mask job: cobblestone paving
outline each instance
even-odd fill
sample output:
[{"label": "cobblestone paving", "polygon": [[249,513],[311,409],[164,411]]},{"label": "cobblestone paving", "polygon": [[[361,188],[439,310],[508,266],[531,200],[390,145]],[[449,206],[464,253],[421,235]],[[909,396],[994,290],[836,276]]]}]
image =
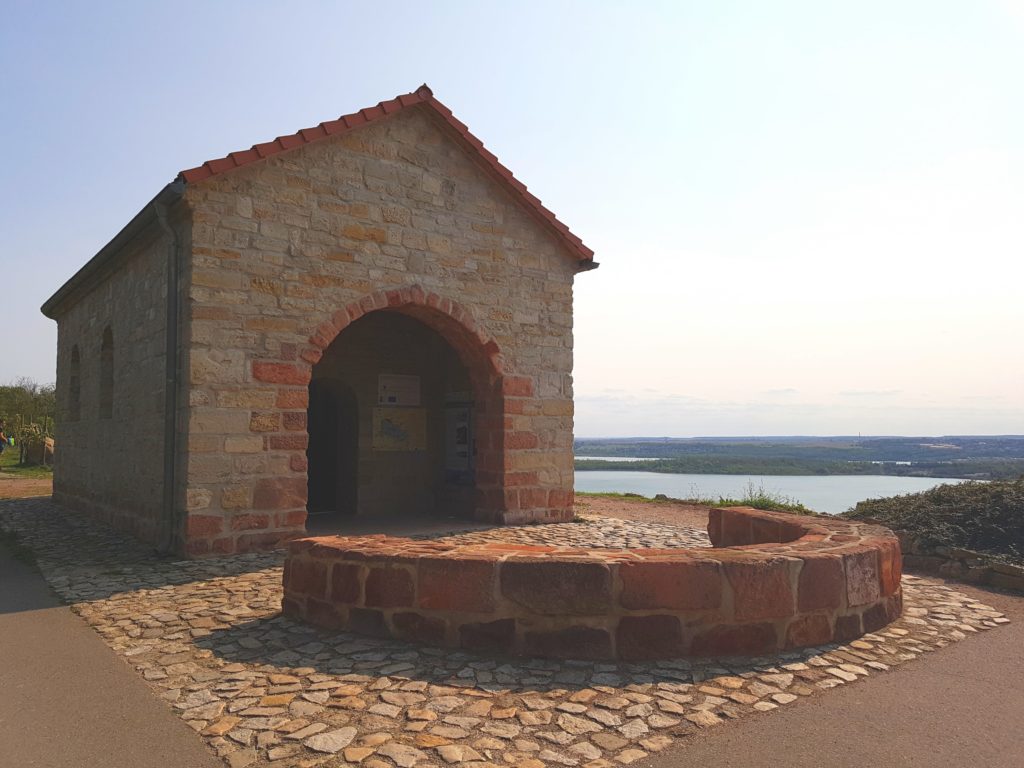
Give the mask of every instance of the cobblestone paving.
[{"label": "cobblestone paving", "polygon": [[496,542],[590,548],[677,548],[710,547],[711,543],[706,531],[700,529],[659,523],[626,521],[607,517],[581,515],[577,522],[540,525],[515,526],[429,537],[435,540],[453,544],[470,544]]},{"label": "cobblestone paving", "polygon": [[[282,555],[277,553],[188,562],[155,559],[142,545],[39,499],[0,502],[0,523],[36,554],[41,571],[57,591],[232,768],[360,765],[370,768],[426,766],[576,766],[604,768],[631,763],[669,747],[695,730],[772,709],[890,669],[973,634],[1009,622],[1002,614],[949,587],[924,579],[904,576],[905,617],[883,630],[842,646],[807,649],[772,658],[617,664],[491,658],[317,630],[279,616]],[[673,535],[644,525],[634,535],[627,524],[610,523],[616,537]]]}]

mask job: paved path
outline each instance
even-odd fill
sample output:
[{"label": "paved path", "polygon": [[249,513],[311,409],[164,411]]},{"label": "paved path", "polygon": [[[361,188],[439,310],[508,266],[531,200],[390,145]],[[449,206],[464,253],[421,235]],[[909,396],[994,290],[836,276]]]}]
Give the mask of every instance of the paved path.
[{"label": "paved path", "polygon": [[222,768],[223,764],[207,750],[201,739],[149,690],[136,673],[107,647],[97,634],[52,595],[37,569],[13,558],[10,550],[0,545],[0,754],[0,765],[22,768],[84,768],[94,766],[108,768]]},{"label": "paved path", "polygon": [[834,691],[824,697],[810,697],[767,715],[704,731],[687,744],[648,762],[650,768],[677,768],[696,764],[720,767],[861,768],[868,766],[1021,768],[1024,759],[1024,600],[957,585],[962,590],[1005,612],[1014,622],[996,631],[982,633],[900,667],[896,672],[872,677]]}]

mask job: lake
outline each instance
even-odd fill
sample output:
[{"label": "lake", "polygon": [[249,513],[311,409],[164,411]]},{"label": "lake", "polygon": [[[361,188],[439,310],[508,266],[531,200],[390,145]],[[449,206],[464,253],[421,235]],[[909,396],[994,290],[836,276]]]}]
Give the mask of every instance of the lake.
[{"label": "lake", "polygon": [[635,493],[650,497],[660,493],[675,498],[710,497],[742,498],[750,482],[756,487],[762,486],[769,493],[785,495],[817,512],[832,514],[841,513],[864,499],[918,492],[941,484],[963,482],[963,479],[857,475],[853,476],[765,476],[690,474],[670,474],[636,471],[576,471],[575,476],[576,491]]}]

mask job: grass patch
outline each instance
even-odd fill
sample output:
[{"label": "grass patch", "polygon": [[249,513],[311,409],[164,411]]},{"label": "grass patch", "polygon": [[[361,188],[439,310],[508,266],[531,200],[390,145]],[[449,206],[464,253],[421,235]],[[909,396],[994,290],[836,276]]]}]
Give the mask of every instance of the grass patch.
[{"label": "grass patch", "polygon": [[633,493],[599,492],[576,492],[576,496],[609,498],[633,502],[656,503],[672,502],[696,506],[725,507],[746,506],[768,511],[776,511],[812,515],[816,513],[798,501],[782,494],[766,490],[762,484],[755,484],[749,480],[741,498],[719,497],[711,497],[696,495],[686,498],[673,498],[660,494],[652,498]]},{"label": "grass patch", "polygon": [[3,476],[28,479],[51,479],[53,475],[52,468],[48,466],[34,465],[23,465],[19,463],[19,452],[17,448],[8,446],[0,456],[0,470]]},{"label": "grass patch", "polygon": [[659,497],[653,498],[634,493],[606,492],[593,492],[575,491],[575,497],[592,497],[607,498],[634,502],[657,503],[668,501],[679,501],[665,497]]},{"label": "grass patch", "polygon": [[1015,562],[1024,562],[1024,478],[1013,481],[969,482],[943,485],[918,493],[862,501],[842,515],[846,518],[875,520],[893,529],[906,532],[932,546],[950,546],[977,551]]}]

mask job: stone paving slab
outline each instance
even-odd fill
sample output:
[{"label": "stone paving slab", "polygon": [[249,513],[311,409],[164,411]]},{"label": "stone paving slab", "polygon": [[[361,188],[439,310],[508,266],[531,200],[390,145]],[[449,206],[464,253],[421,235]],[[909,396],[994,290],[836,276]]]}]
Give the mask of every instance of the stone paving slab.
[{"label": "stone paving slab", "polygon": [[[1010,621],[1001,613],[948,586],[912,576],[903,577],[905,616],[885,629],[844,645],[805,649],[768,658],[614,664],[495,658],[318,630],[280,616],[282,554],[272,553],[202,561],[159,560],[140,544],[43,500],[32,499],[0,503],[0,526],[13,532],[36,553],[40,568],[54,589],[120,654],[130,662],[159,696],[233,768],[255,765],[300,767],[360,764],[370,768],[503,765],[601,768],[632,763],[668,748],[694,731],[770,710],[894,668],[917,657]],[[616,520],[609,535],[644,538],[655,532]],[[692,529],[668,536],[693,537]]]}]

